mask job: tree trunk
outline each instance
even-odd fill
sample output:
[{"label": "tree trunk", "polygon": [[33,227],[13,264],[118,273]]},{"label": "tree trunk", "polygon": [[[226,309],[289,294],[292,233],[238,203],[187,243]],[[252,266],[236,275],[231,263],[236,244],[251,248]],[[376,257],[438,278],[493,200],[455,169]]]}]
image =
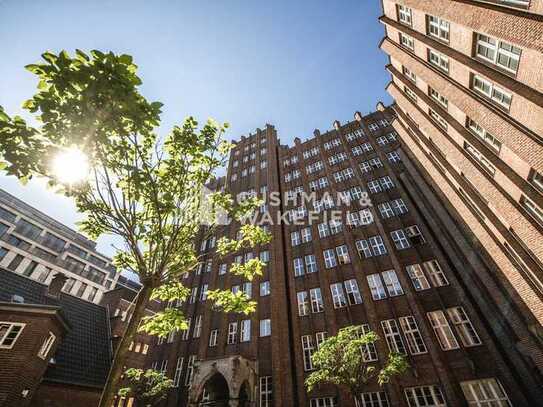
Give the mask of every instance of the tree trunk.
[{"label": "tree trunk", "polygon": [[136,298],[136,301],[133,308],[133,312],[113,358],[107,380],[100,399],[99,407],[112,407],[114,400],[123,373],[123,366],[130,344],[136,336],[141,320],[145,313],[146,308],[153,290],[153,288],[150,282],[145,282],[142,287]]}]

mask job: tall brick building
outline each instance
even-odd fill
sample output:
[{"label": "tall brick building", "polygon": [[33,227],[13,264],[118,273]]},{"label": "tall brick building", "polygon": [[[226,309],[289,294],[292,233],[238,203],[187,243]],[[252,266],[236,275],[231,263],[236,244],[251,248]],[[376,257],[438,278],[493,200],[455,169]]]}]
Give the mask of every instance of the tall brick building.
[{"label": "tall brick building", "polygon": [[433,220],[442,224],[443,235],[458,239],[466,235],[470,244],[455,244],[455,249],[464,256],[466,267],[478,270],[472,275],[465,274],[468,292],[472,293],[491,329],[507,352],[518,355],[511,367],[516,373],[533,372],[529,388],[540,386],[543,369],[542,339],[543,295],[543,146],[543,2],[539,0],[483,1],[454,1],[384,0],[382,21],[387,31],[380,48],[391,58],[387,68],[393,78],[387,89],[395,99],[398,118],[394,124],[409,157],[438,198],[432,204]]},{"label": "tall brick building", "polygon": [[[192,289],[190,299],[179,305],[190,319],[190,328],[152,345],[148,364],[166,373],[176,384],[164,405],[199,405],[304,406],[315,407],[354,406],[354,400],[341,389],[325,385],[308,395],[304,388],[304,380],[313,368],[311,356],[322,340],[344,326],[355,324],[376,332],[382,339],[365,353],[368,360],[381,364],[390,350],[404,352],[411,367],[408,373],[381,388],[372,383],[358,398],[360,406],[416,406],[505,405],[528,406],[543,399],[540,377],[527,356],[540,348],[520,316],[501,308],[512,305],[504,293],[494,295],[483,277],[495,271],[472,246],[472,237],[451,229],[457,226],[440,201],[441,197],[399,143],[398,134],[390,123],[397,123],[395,110],[379,104],[377,112],[364,116],[357,112],[354,121],[344,124],[335,121],[333,129],[304,141],[296,138],[294,146],[282,146],[272,125],[239,140],[230,156],[227,176],[217,184],[236,196],[247,192],[268,200],[258,213],[273,237],[271,244],[219,258],[215,252],[216,239],[222,236],[236,237],[240,226],[234,223],[220,228],[214,237],[197,242],[202,258],[201,268],[183,282]],[[226,314],[212,310],[205,293],[215,288],[242,290],[258,302],[257,312],[249,316]],[[267,263],[263,276],[249,283],[227,272],[231,265],[257,256]],[[301,193],[316,193],[312,202],[300,202]],[[526,340],[526,349],[515,345],[514,340]],[[273,193],[280,193],[281,199],[274,204]],[[520,339],[520,327],[529,335]],[[276,222],[279,213],[284,214],[283,222]],[[339,210],[340,220],[330,217]],[[510,318],[519,317],[518,326]]]}]

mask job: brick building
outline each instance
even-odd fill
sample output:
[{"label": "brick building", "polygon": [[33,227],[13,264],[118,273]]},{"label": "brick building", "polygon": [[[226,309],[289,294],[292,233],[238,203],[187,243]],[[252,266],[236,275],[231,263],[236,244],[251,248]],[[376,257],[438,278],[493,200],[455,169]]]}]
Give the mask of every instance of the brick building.
[{"label": "brick building", "polygon": [[[168,406],[203,405],[307,406],[312,407],[355,406],[351,397],[340,389],[326,385],[307,395],[303,381],[312,369],[311,355],[322,340],[344,326],[355,324],[376,332],[381,338],[375,348],[367,349],[367,357],[380,365],[390,350],[406,353],[411,371],[381,388],[374,384],[357,397],[361,406],[456,406],[488,402],[500,405],[528,406],[543,398],[540,379],[526,356],[526,349],[512,345],[516,327],[504,323],[511,315],[502,312],[500,298],[488,292],[488,286],[474,281],[480,275],[492,274],[493,270],[473,247],[471,237],[453,230],[454,221],[441,203],[440,197],[400,144],[394,127],[396,112],[379,104],[377,112],[364,116],[357,112],[353,121],[345,124],[334,122],[333,129],[304,141],[296,138],[294,146],[282,146],[272,125],[238,141],[231,154],[226,178],[217,185],[235,195],[250,193],[268,200],[258,213],[274,239],[269,245],[219,258],[215,252],[216,239],[224,235],[235,239],[240,226],[235,223],[221,227],[213,237],[197,242],[203,262],[197,272],[182,281],[192,289],[188,301],[179,305],[190,319],[190,328],[153,344],[147,363],[172,378],[176,386],[164,404]],[[248,316],[232,315],[214,311],[206,299],[206,291],[219,287],[245,292],[258,302],[257,312]],[[258,255],[267,265],[263,276],[249,283],[227,272],[232,263],[245,261]],[[294,198],[315,191],[316,199],[304,203]],[[287,221],[277,223],[277,214],[284,214]],[[273,193],[280,193],[281,199],[274,204]],[[330,217],[339,210],[340,220]],[[534,341],[531,349],[539,349]]]},{"label": "brick building", "polygon": [[[384,0],[382,21],[387,31],[380,48],[391,58],[387,68],[393,78],[387,89],[395,99],[398,118],[394,123],[409,160],[429,185],[421,194],[436,194],[428,209],[434,221],[442,226],[441,238],[448,241],[463,258],[466,266],[478,272],[463,274],[467,289],[472,295],[504,351],[511,355],[511,370],[526,380],[526,394],[540,387],[543,370],[542,340],[543,294],[543,73],[543,2],[539,0],[491,1],[456,1]],[[465,235],[468,245],[461,241]]]}]

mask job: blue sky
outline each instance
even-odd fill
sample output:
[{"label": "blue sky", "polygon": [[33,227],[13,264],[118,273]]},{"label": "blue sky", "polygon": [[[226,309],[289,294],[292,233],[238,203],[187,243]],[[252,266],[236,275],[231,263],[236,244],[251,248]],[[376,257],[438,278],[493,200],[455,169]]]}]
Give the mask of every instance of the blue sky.
[{"label": "blue sky", "polygon": [[[164,102],[162,132],[191,114],[201,121],[210,117],[231,123],[229,138],[236,138],[268,123],[276,125],[282,143],[290,143],[296,136],[304,139],[311,136],[315,128],[328,130],[334,120],[349,121],[356,110],[366,113],[373,110],[378,101],[391,102],[384,89],[388,79],[384,67],[386,59],[377,46],[384,32],[377,18],[381,13],[380,2],[375,0],[333,1],[326,0],[270,1],[164,1],[112,0],[108,1],[0,0],[0,41],[2,48],[0,67],[0,104],[11,114],[22,114],[21,103],[34,93],[36,82],[32,75],[24,70],[24,65],[37,61],[44,50],[100,49],[133,55],[143,81],[142,92],[147,98]],[[79,218],[71,201],[47,191],[42,182],[34,181],[23,188],[16,180],[0,175],[0,187],[70,226]],[[99,240],[99,248],[106,254],[113,254],[109,238]]]}]

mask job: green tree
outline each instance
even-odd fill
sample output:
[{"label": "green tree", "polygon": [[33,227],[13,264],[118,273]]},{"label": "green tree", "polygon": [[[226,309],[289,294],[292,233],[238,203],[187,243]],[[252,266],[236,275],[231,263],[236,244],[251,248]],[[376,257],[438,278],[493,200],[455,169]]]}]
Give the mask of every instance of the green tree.
[{"label": "green tree", "polygon": [[[194,244],[201,231],[202,212],[206,212],[207,234],[213,233],[218,212],[224,211],[238,222],[260,203],[254,197],[238,205],[229,195],[222,193],[203,194],[204,186],[214,179],[215,170],[223,165],[231,145],[224,140],[224,132],[227,127],[210,120],[200,127],[194,118],[189,117],[161,138],[157,133],[162,103],[149,101],[137,90],[142,82],[136,73],[137,67],[130,56],[92,51],[88,55],[78,49],[73,57],[64,51],[57,54],[47,52],[42,55],[44,62],[26,66],[28,70],[39,77],[37,93],[22,105],[35,117],[38,124],[33,127],[20,117],[10,117],[0,106],[0,168],[24,181],[34,176],[47,177],[51,188],[74,199],[78,211],[85,216],[78,228],[93,239],[105,234],[117,236],[125,244],[117,249],[114,261],[119,268],[132,271],[139,276],[142,287],[132,306],[132,315],[115,355],[99,406],[110,407],[122,374],[123,364],[129,345],[139,329],[154,335],[165,336],[171,331],[188,329],[185,319],[179,308],[169,307],[140,323],[149,300],[155,298],[170,304],[175,300],[184,300],[189,292],[180,281],[181,277],[195,270],[200,262]],[[217,250],[221,255],[268,242],[271,237],[257,226],[243,225],[241,240],[221,238]],[[53,170],[53,163],[63,159],[71,151],[79,151],[88,161],[88,174],[78,182],[63,183],[63,174]],[[255,310],[255,303],[242,293],[216,290],[209,293],[208,298],[225,311],[249,313]],[[263,263],[255,259],[232,268],[231,272],[249,279],[261,273]]]},{"label": "green tree", "polygon": [[307,377],[305,383],[308,393],[320,384],[333,384],[348,390],[358,404],[357,398],[363,391],[367,384],[375,380],[382,386],[394,376],[404,373],[407,369],[408,365],[403,355],[396,353],[389,353],[387,361],[380,370],[375,362],[368,362],[368,346],[373,346],[379,339],[375,332],[361,333],[361,326],[349,326],[339,330],[337,335],[329,337],[319,345],[318,349],[312,356],[313,368],[317,369]]},{"label": "green tree", "polygon": [[127,386],[119,390],[118,395],[122,397],[133,397],[139,406],[152,406],[156,405],[167,396],[168,392],[173,386],[173,381],[169,379],[162,373],[149,369],[145,371],[138,369],[131,368],[126,370],[123,377],[127,382]]}]

